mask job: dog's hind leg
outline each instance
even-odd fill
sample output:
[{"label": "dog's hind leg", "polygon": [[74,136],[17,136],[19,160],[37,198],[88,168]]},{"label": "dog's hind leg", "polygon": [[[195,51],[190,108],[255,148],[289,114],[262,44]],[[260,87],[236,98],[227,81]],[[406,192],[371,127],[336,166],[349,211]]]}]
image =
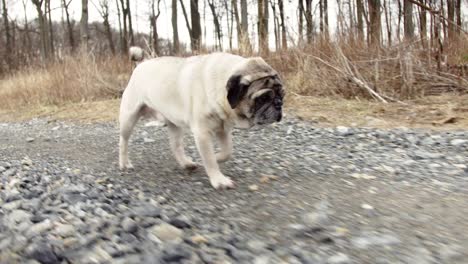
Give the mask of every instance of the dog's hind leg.
[{"label": "dog's hind leg", "polygon": [[198,164],[194,162],[188,157],[186,155],[184,150],[183,141],[183,137],[184,133],[183,129],[182,129],[178,127],[174,124],[168,121],[166,121],[168,128],[169,132],[170,146],[175,158],[179,165],[185,169],[192,170],[197,168]]},{"label": "dog's hind leg", "polygon": [[132,169],[133,167],[128,157],[128,142],[131,134],[134,127],[141,115],[141,107],[137,107],[134,111],[129,111],[121,109],[119,119],[120,130],[119,149],[119,166],[121,170],[128,169]]}]

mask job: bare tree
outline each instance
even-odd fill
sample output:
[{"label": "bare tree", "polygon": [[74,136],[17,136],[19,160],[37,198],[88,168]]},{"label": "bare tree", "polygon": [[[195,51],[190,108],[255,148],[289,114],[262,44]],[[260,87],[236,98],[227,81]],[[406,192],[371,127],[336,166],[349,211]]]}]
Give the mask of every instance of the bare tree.
[{"label": "bare tree", "polygon": [[46,18],[48,15],[48,34],[50,46],[49,45],[50,51],[50,53],[53,55],[55,51],[54,40],[54,33],[52,20],[51,15],[51,0],[46,0],[45,5],[47,14]]},{"label": "bare tree", "polygon": [[242,34],[240,18],[239,13],[237,0],[232,0],[231,2],[233,13],[236,23],[236,30],[237,34],[238,48],[240,49],[242,45]]},{"label": "bare tree", "polygon": [[303,38],[303,30],[304,26],[303,23],[304,13],[305,15],[303,0],[298,0],[298,13],[299,17],[298,26],[298,43],[301,44],[302,44]]},{"label": "bare tree", "polygon": [[127,52],[126,51],[126,49],[124,49],[124,37],[122,29],[122,27],[121,12],[119,4],[119,0],[115,0],[116,4],[117,16],[118,20],[119,34],[120,52],[123,53]]},{"label": "bare tree", "polygon": [[132,18],[131,11],[130,0],[126,0],[126,9],[128,24],[129,35],[130,41],[130,45],[135,45],[134,32],[133,33]]},{"label": "bare tree", "polygon": [[391,8],[388,7],[387,0],[384,0],[384,5],[383,5],[385,16],[386,25],[387,33],[388,45],[391,46],[392,44],[392,33],[391,20],[392,22],[391,13]]},{"label": "bare tree", "polygon": [[313,35],[313,25],[312,6],[312,0],[306,0],[306,9],[305,13],[306,21],[306,29],[307,41],[308,43],[312,43]]},{"label": "bare tree", "polygon": [[456,31],[458,36],[460,36],[462,25],[462,19],[461,6],[462,0],[457,0],[455,14],[456,12],[457,22],[457,29]]},{"label": "bare tree", "polygon": [[[157,28],[157,21],[161,13],[160,10],[160,4],[161,0],[151,0],[151,13],[150,20],[152,31],[152,36],[153,42],[152,40],[153,49],[156,55],[159,55],[160,51],[159,50],[159,36]],[[155,9],[155,1],[157,1],[156,8],[156,12]]]},{"label": "bare tree", "polygon": [[278,0],[279,12],[280,12],[281,28],[282,50],[283,49],[287,50],[287,39],[286,34],[287,36],[286,30],[284,14],[284,5],[283,0]]},{"label": "bare tree", "polygon": [[128,10],[124,1],[125,0],[119,0],[120,2],[121,9],[122,13],[122,19],[123,29],[121,43],[122,43],[121,48],[121,52],[124,54],[126,54],[128,50],[128,41],[127,24],[128,14]]},{"label": "bare tree", "polygon": [[68,39],[71,51],[74,52],[75,46],[75,42],[73,32],[73,25],[71,24],[69,10],[69,5],[71,4],[72,0],[69,0],[67,3],[67,0],[62,0],[62,7],[65,12],[66,18],[66,22]]},{"label": "bare tree", "polygon": [[193,44],[192,49],[197,51],[200,50],[201,44],[201,25],[200,21],[199,4],[199,0],[190,0],[191,21],[192,28],[192,32],[191,36],[193,41]]},{"label": "bare tree", "polygon": [[279,26],[279,21],[276,10],[276,2],[273,0],[271,0],[269,1],[272,9],[273,23],[274,26],[273,29],[275,41],[275,46],[276,50],[280,50],[281,48],[280,34],[279,31],[280,31]]},{"label": "bare tree", "polygon": [[247,0],[240,0],[241,8],[241,20],[242,44],[243,48],[245,48],[249,53],[252,49],[249,37],[248,28],[248,9]]},{"label": "bare tree", "polygon": [[[419,7],[419,13],[420,23],[419,21],[420,27],[420,35],[421,41],[423,48],[427,48],[427,17],[426,13],[427,13],[426,9],[422,7]],[[426,4],[426,0],[419,0],[421,3],[425,5]]]},{"label": "bare tree", "polygon": [[[216,46],[219,47],[222,51],[222,46],[221,39],[222,37],[221,28],[216,10],[216,8],[213,0],[212,1],[208,0],[208,4],[212,13],[212,14],[214,21],[216,37],[217,41],[215,41],[215,48]],[[192,24],[193,26],[193,21]],[[200,33],[201,35],[201,32]]]},{"label": "bare tree", "polygon": [[323,24],[322,31],[323,29],[322,34],[323,32],[327,40],[329,37],[329,30],[328,13],[328,0],[320,0],[322,4],[323,20]]},{"label": "bare tree", "polygon": [[178,32],[177,13],[177,0],[172,0],[172,16],[171,21],[172,19],[173,38],[173,52],[174,54],[178,54],[180,49],[179,39]]},{"label": "bare tree", "polygon": [[259,49],[260,53],[265,54],[269,52],[268,43],[268,3],[264,0],[258,0],[258,25],[259,45]]},{"label": "bare tree", "polygon": [[357,21],[357,27],[358,39],[361,41],[365,40],[364,39],[364,25],[363,21],[364,11],[364,7],[363,0],[356,0]]},{"label": "bare tree", "polygon": [[369,33],[370,39],[370,46],[375,47],[376,47],[380,46],[381,38],[381,19],[380,0],[368,0],[368,4],[370,21]]},{"label": "bare tree", "polygon": [[[447,35],[448,37],[448,29],[446,21],[441,18],[444,17],[445,19],[446,15],[445,13],[446,11],[444,5],[445,2],[444,1],[440,1],[440,8],[439,10],[441,17],[437,18],[441,21],[442,25],[442,32],[444,36],[444,41],[446,41],[448,40]],[[441,37],[442,33],[441,35],[438,35]]]},{"label": "bare tree", "polygon": [[188,16],[186,11],[185,6],[183,2],[183,0],[180,0],[180,2],[182,9],[184,17],[186,24],[187,29],[190,37],[190,41],[192,50],[194,50],[194,45],[192,28],[190,24]]},{"label": "bare tree", "polygon": [[27,4],[28,0],[22,0],[22,2],[24,13],[24,23],[25,41],[25,48],[27,52],[24,53],[29,53],[32,49],[32,43],[29,30],[29,24],[27,14]]},{"label": "bare tree", "polygon": [[405,40],[407,41],[411,41],[414,37],[414,33],[413,14],[413,4],[408,0],[404,0],[404,8],[403,6],[404,12],[404,32]]},{"label": "bare tree", "polygon": [[82,12],[80,24],[81,45],[83,49],[87,50],[88,41],[89,37],[88,20],[88,0],[82,0],[82,6],[81,8]]},{"label": "bare tree", "polygon": [[49,50],[49,45],[48,40],[49,40],[47,32],[48,32],[47,27],[46,19],[44,15],[44,11],[42,10],[44,2],[44,0],[31,0],[35,7],[38,14],[39,28],[40,32],[40,36],[41,48],[40,46],[42,62],[44,63],[45,61],[49,59],[50,55]]},{"label": "bare tree", "polygon": [[96,10],[98,11],[101,16],[103,20],[103,25],[110,50],[113,55],[115,54],[115,47],[114,42],[112,36],[112,30],[109,21],[109,4],[108,0],[99,0],[99,6],[96,6]]},{"label": "bare tree", "polygon": [[[233,23],[234,25],[233,18],[233,11],[232,13],[229,9],[229,5],[227,0],[224,0],[224,6],[226,13],[226,22],[228,31],[229,49],[232,50],[232,46],[233,30]],[[230,15],[232,16],[229,16]]]},{"label": "bare tree", "polygon": [[455,39],[456,31],[456,27],[455,12],[455,8],[457,4],[456,2],[458,2],[455,0],[447,0],[447,13],[448,33],[448,39],[451,40],[451,41]]},{"label": "bare tree", "polygon": [[10,70],[12,66],[12,61],[11,57],[12,51],[12,39],[11,35],[9,22],[8,17],[8,10],[7,5],[5,0],[2,0],[2,12],[4,23],[4,28],[6,37],[5,56],[4,54],[9,70]]}]

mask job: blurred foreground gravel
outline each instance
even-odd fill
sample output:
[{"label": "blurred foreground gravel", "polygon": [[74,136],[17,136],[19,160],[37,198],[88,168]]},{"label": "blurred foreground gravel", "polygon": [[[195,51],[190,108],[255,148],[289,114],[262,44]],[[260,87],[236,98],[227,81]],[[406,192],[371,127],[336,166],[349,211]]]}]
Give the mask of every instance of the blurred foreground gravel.
[{"label": "blurred foreground gravel", "polygon": [[[117,170],[118,132],[115,123],[85,125],[47,121],[42,119],[24,123],[0,124],[0,263],[336,263],[468,263],[468,131],[439,132],[408,129],[381,130],[366,128],[318,128],[309,123],[291,119],[270,127],[253,131],[234,131],[235,156],[222,166],[222,172],[236,180],[237,189],[218,192],[211,188],[202,168],[190,173],[178,168],[170,152],[165,128],[146,126],[141,121],[132,138],[129,152],[136,170],[124,173]],[[199,161],[192,139],[187,137],[188,152]]]}]

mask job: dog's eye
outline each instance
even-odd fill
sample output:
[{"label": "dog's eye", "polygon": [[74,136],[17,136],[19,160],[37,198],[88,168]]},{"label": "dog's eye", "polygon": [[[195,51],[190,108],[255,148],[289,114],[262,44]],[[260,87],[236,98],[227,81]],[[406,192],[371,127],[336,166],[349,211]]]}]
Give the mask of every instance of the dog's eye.
[{"label": "dog's eye", "polygon": [[265,94],[257,98],[256,97],[256,102],[260,104],[263,104],[268,102],[272,100],[270,99],[272,99],[270,94],[268,93],[266,94]]}]

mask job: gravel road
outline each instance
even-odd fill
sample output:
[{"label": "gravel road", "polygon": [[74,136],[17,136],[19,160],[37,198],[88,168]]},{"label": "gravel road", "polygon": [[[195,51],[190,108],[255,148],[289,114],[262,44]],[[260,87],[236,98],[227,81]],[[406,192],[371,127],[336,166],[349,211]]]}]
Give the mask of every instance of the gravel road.
[{"label": "gravel road", "polygon": [[[117,124],[109,123],[88,125],[47,121],[42,119],[21,123],[0,123],[0,263],[336,263],[468,263],[468,131],[437,132],[403,128],[388,130],[365,128],[321,128],[293,118],[286,118],[284,122],[259,130],[234,132],[234,157],[222,166],[222,171],[236,181],[237,189],[218,192],[211,188],[203,170],[188,172],[178,168],[170,152],[165,128],[146,126],[141,122],[132,137],[129,152],[136,170],[120,173],[117,163]],[[199,160],[192,140],[187,136],[188,153]]]}]

